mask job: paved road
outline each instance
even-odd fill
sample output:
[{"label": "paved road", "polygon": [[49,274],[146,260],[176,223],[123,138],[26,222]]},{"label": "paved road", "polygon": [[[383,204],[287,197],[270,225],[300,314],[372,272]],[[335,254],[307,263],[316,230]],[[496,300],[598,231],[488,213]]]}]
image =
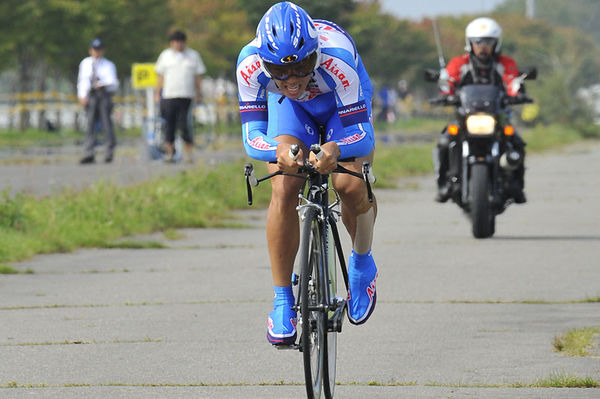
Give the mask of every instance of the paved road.
[{"label": "paved road", "polygon": [[[600,296],[600,192],[596,169],[600,162],[600,146],[576,146],[557,154],[533,156],[528,162],[528,205],[511,207],[497,219],[497,237],[487,240],[472,239],[468,223],[456,206],[434,204],[432,177],[403,180],[399,190],[378,190],[380,213],[373,249],[380,268],[377,309],[368,323],[358,328],[346,323],[339,340],[338,398],[598,398],[600,389],[512,388],[513,384],[529,384],[558,375],[573,375],[600,380],[600,357],[567,357],[553,351],[553,338],[576,327],[600,326],[600,304],[571,302]],[[160,234],[135,238],[166,242],[170,249],[126,250],[82,250],[67,254],[41,256],[13,266],[36,273],[0,276],[0,398],[46,397],[64,398],[301,398],[304,392],[300,353],[273,350],[265,340],[265,319],[271,305],[270,271],[267,266],[263,211],[248,211],[240,214],[253,228],[182,230],[185,238],[168,241]]]},{"label": "paved road", "polygon": [[[100,180],[120,185],[127,185],[149,180],[155,177],[174,174],[180,171],[195,166],[186,163],[168,164],[149,158],[147,148],[142,146],[142,142],[137,140],[123,141],[117,148],[114,161],[110,164],[103,163],[103,148],[97,155],[95,164],[79,165],[78,161],[82,155],[80,147],[71,146],[16,149],[10,151],[4,150],[0,155],[0,192],[6,189],[13,195],[20,192],[41,196],[59,192],[65,188],[78,190],[86,187]],[[209,150],[202,148],[194,152],[196,163],[212,164],[239,158],[243,156],[240,148]],[[226,146],[231,146],[228,141]]]}]

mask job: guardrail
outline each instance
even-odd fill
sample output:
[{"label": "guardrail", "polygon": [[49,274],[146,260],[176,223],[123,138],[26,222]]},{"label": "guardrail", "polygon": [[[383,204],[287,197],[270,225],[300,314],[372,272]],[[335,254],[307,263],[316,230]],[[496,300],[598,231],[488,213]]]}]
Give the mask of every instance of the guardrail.
[{"label": "guardrail", "polygon": [[[55,128],[67,128],[81,131],[85,125],[85,111],[74,94],[55,90],[18,93],[0,93],[0,129],[14,129],[24,125],[50,129]],[[204,125],[215,125],[221,123],[228,123],[239,117],[236,85],[231,82],[221,79],[215,79],[208,77],[203,80],[203,96],[205,101],[194,109],[194,118],[197,123]],[[142,127],[148,114],[146,107],[145,94],[142,90],[134,90],[128,80],[124,81],[119,91],[113,98],[114,105],[113,116],[116,125],[121,128]]]}]

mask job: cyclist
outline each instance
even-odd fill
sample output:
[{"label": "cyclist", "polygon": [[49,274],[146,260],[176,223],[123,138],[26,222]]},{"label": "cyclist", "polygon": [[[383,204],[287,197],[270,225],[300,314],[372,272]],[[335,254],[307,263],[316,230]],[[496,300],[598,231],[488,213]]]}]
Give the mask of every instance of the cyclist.
[{"label": "cyclist", "polygon": [[[504,89],[509,96],[513,97],[523,95],[523,85],[514,84],[515,78],[520,74],[516,63],[511,57],[501,54],[502,36],[502,29],[496,21],[490,18],[481,17],[474,20],[467,25],[465,32],[466,49],[468,53],[453,58],[446,67],[448,79],[440,82],[440,88],[443,95],[455,95],[455,89],[470,84],[485,84],[498,85]],[[438,142],[438,161],[439,169],[437,173],[438,192],[435,199],[439,202],[445,202],[451,197],[450,184],[447,174],[449,167],[448,150],[452,137],[444,130]],[[511,146],[521,154],[522,160],[518,168],[514,171],[515,183],[512,189],[512,195],[516,203],[525,203],[526,199],[524,192],[524,172],[525,142],[516,131],[511,140]]]},{"label": "cyclist", "polygon": [[[280,170],[286,173],[295,173],[307,159],[323,174],[333,172],[339,159],[355,157],[355,161],[342,163],[345,168],[361,173],[363,161],[373,162],[374,137],[371,119],[371,83],[352,39],[342,28],[331,22],[323,20],[312,20],[305,10],[291,2],[281,2],[272,6],[264,15],[259,23],[255,39],[243,48],[239,56],[236,70],[244,147],[248,155],[258,160],[278,162],[267,166],[270,172]],[[278,176],[271,179],[272,193],[266,224],[267,240],[275,294],[273,311],[268,316],[267,339],[272,344],[290,344],[296,342],[296,312],[290,308],[294,303],[290,278],[299,244],[299,223],[296,209],[297,197],[302,181],[291,176]],[[371,253],[372,234],[376,213],[376,202],[369,203],[364,182],[349,175],[333,174],[332,181],[342,200],[342,219],[351,237],[353,248],[348,267],[349,279],[348,316],[353,324],[362,324],[369,318],[376,304],[375,284],[378,271]],[[326,142],[321,147],[323,155],[319,160],[308,149],[310,145],[319,142],[319,126],[324,126],[326,133]],[[299,145],[300,151],[296,161],[288,154],[291,144]]]}]

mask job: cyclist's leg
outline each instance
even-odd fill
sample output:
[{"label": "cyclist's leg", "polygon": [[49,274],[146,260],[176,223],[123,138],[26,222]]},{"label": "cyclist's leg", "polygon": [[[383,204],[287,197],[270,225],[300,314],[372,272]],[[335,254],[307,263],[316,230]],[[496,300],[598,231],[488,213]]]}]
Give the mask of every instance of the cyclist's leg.
[{"label": "cyclist's leg", "polygon": [[[374,224],[377,212],[376,199],[373,195],[373,203],[369,202],[367,190],[364,182],[356,177],[346,174],[334,174],[332,178],[334,187],[341,197],[342,203],[342,220],[351,237],[353,249],[348,265],[349,289],[348,315],[351,322],[355,324],[362,324],[369,318],[375,306],[376,301],[375,284],[377,276],[377,269],[371,251]],[[352,162],[339,163],[346,168],[358,173],[362,173],[363,162],[367,161],[372,164],[374,157],[374,142],[372,134],[367,134],[363,139],[364,150],[368,151],[367,155],[357,158]],[[327,125],[328,133],[332,140],[347,135],[336,114]]]},{"label": "cyclist's leg", "polygon": [[[298,193],[302,184],[302,180],[291,176],[277,176],[271,179],[272,195],[268,211],[266,225],[267,240],[275,293],[274,310],[269,316],[268,323],[268,341],[275,344],[294,342],[296,333],[295,328],[296,313],[290,309],[294,302],[291,287],[291,277],[293,270],[293,264],[299,244],[299,223],[296,208],[298,201]],[[297,107],[294,102],[286,99],[279,103],[279,98],[270,94],[269,99],[268,135],[283,143],[297,144],[301,146],[304,154],[308,154],[308,148],[314,141],[306,132],[312,129],[316,133],[316,128],[306,113]],[[268,164],[269,173],[278,170],[277,165]],[[305,126],[312,126],[309,130]]]},{"label": "cyclist's leg", "polygon": [[[271,179],[272,195],[267,218],[267,236],[274,284],[280,286],[289,285],[295,256],[298,248],[298,215],[296,209],[298,201],[297,196],[303,180],[294,177],[286,176],[277,176]],[[286,98],[279,102],[280,96],[269,94],[268,103],[268,136],[280,142],[300,145],[303,150],[303,154],[307,155],[309,146],[318,141],[318,131],[315,124],[307,113],[297,103]],[[269,173],[278,170],[277,165],[268,164]]]},{"label": "cyclist's leg", "polygon": [[[268,210],[266,225],[267,241],[274,285],[279,286],[285,286],[290,285],[290,279],[292,272],[294,259],[298,248],[299,236],[298,214],[296,210],[299,190],[302,184],[302,180],[291,176],[276,176],[271,179],[272,195]],[[281,135],[277,137],[278,142],[302,145],[306,154],[306,148],[302,142],[294,136],[286,135]],[[279,170],[276,164],[267,164],[269,173]]]},{"label": "cyclist's leg", "polygon": [[[367,190],[364,181],[347,174],[334,174],[332,178],[334,187],[339,194],[342,200],[342,220],[347,229],[352,240],[353,248],[357,253],[366,253],[371,249],[372,239],[372,232],[377,210],[376,199],[374,194],[372,204],[368,200]],[[373,162],[374,155],[374,151],[370,151],[372,152],[366,156],[358,158],[353,162],[343,162],[339,164],[349,170],[362,174],[362,166],[364,161]]]}]

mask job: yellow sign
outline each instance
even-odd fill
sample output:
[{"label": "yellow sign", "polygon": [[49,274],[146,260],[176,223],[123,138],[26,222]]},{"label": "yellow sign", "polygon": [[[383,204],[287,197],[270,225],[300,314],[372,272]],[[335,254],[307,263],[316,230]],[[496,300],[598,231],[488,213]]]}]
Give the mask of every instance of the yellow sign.
[{"label": "yellow sign", "polygon": [[538,118],[539,114],[539,106],[536,104],[525,104],[522,109],[521,116],[522,120],[526,122],[532,122],[536,120]]},{"label": "yellow sign", "polygon": [[132,66],[132,85],[134,89],[139,89],[144,88],[155,87],[157,83],[157,76],[154,70],[154,63],[133,63]]}]

